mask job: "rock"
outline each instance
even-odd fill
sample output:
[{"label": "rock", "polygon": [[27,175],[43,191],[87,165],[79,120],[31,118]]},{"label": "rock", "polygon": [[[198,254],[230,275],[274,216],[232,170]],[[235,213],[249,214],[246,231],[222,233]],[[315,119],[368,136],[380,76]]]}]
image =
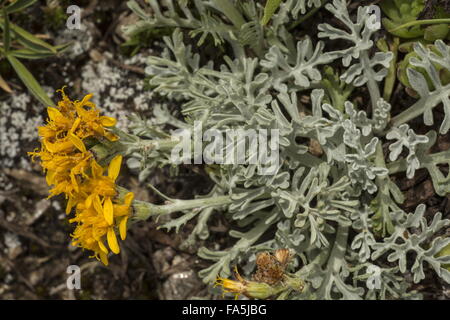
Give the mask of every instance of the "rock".
[{"label": "rock", "polygon": [[8,257],[10,260],[14,260],[16,258],[23,252],[22,245],[17,235],[13,233],[7,231],[4,235],[4,241],[7,248],[7,253]]},{"label": "rock", "polygon": [[195,272],[192,270],[179,272],[173,274],[164,282],[162,290],[162,294],[164,299],[171,300],[177,300],[186,299],[192,296],[194,291],[198,289],[201,283]]},{"label": "rock", "polygon": [[175,252],[172,248],[168,247],[165,248],[160,250],[155,251],[153,255],[153,263],[158,274],[161,274],[169,269],[171,265],[171,262],[175,254]]},{"label": "rock", "polygon": [[36,270],[30,273],[29,278],[29,282],[34,286],[35,286],[40,282],[42,281],[45,272],[43,268]]}]

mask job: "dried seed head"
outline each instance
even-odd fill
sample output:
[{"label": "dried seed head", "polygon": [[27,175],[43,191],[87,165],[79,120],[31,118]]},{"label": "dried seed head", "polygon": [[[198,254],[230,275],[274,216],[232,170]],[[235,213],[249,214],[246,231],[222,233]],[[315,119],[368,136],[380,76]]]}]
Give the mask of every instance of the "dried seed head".
[{"label": "dried seed head", "polygon": [[262,252],[258,254],[256,259],[257,269],[253,277],[255,281],[266,283],[272,285],[276,284],[284,279],[285,273],[285,269],[291,258],[291,254],[289,249],[277,249],[274,254],[267,252]]},{"label": "dried seed head", "polygon": [[290,250],[288,249],[277,249],[275,252],[275,257],[281,265],[287,266],[287,265],[290,261],[292,257],[292,254]]}]

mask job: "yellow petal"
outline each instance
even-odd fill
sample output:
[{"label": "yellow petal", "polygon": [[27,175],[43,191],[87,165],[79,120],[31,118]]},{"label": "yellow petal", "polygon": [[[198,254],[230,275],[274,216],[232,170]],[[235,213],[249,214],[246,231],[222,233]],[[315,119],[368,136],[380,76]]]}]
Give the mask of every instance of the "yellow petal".
[{"label": "yellow petal", "polygon": [[94,178],[95,178],[99,177],[103,175],[103,168],[94,160],[92,160],[91,165],[92,174]]},{"label": "yellow petal", "polygon": [[92,123],[91,126],[92,129],[98,134],[102,136],[105,136],[105,131],[104,127],[95,123]]},{"label": "yellow petal", "polygon": [[63,116],[60,112],[60,111],[55,108],[51,107],[48,107],[47,110],[48,115],[50,119],[50,120],[55,121],[59,117],[63,117]]},{"label": "yellow petal", "polygon": [[107,234],[107,238],[108,244],[112,252],[113,252],[116,254],[117,254],[121,251],[120,250],[115,233],[113,229],[111,228],[109,228]]},{"label": "yellow petal", "polygon": [[110,197],[107,197],[105,200],[103,209],[103,213],[106,221],[107,221],[109,225],[112,225],[113,223],[113,205]]},{"label": "yellow petal", "polygon": [[80,107],[81,106],[84,106],[88,101],[89,100],[92,98],[93,94],[88,94],[81,100],[83,101],[79,102]]},{"label": "yellow petal", "polygon": [[128,206],[130,206],[134,198],[134,193],[132,192],[130,192],[126,194],[124,198],[124,203]]},{"label": "yellow petal", "polygon": [[46,180],[46,181],[49,186],[54,184],[54,180],[56,172],[54,171],[49,171],[51,170],[47,171]]},{"label": "yellow petal", "polygon": [[121,239],[124,240],[126,239],[127,226],[127,222],[128,218],[126,215],[120,222],[119,227],[119,231]]},{"label": "yellow petal", "polygon": [[72,211],[71,210],[75,204],[76,202],[73,197],[69,197],[66,208],[66,214],[68,214]]},{"label": "yellow petal", "polygon": [[93,198],[94,200],[94,195],[92,194],[90,195],[86,198],[85,203],[86,208],[90,208],[92,206]]},{"label": "yellow petal", "polygon": [[56,130],[44,126],[40,126],[39,128],[38,126],[38,133],[40,137],[45,138],[52,138],[56,136]]},{"label": "yellow petal", "polygon": [[63,98],[67,96],[66,95],[64,91],[64,90],[67,86],[68,85],[64,85],[61,89],[57,89],[56,92],[61,92],[61,93],[63,97]]},{"label": "yellow petal", "polygon": [[118,140],[120,138],[114,134],[110,132],[106,132],[105,135],[105,136],[108,140],[113,141],[113,142]]},{"label": "yellow petal", "polygon": [[116,180],[119,174],[121,166],[122,158],[122,156],[120,155],[116,155],[111,161],[109,165],[108,172],[108,176],[114,181]]},{"label": "yellow petal", "polygon": [[107,254],[106,254],[103,252],[98,253],[100,254],[100,258],[103,264],[106,266],[108,265],[108,261]]},{"label": "yellow petal", "polygon": [[77,118],[74,122],[71,129],[70,128],[70,132],[74,133],[75,131],[79,125],[81,121],[81,118]]},{"label": "yellow petal", "polygon": [[111,117],[103,116],[100,117],[100,122],[103,126],[110,127],[115,125],[117,121],[117,120]]},{"label": "yellow petal", "polygon": [[97,195],[96,195],[93,201],[94,207],[94,208],[97,212],[97,213],[101,215],[102,214],[104,214],[104,209],[103,211],[102,205],[100,199],[101,198]]},{"label": "yellow petal", "polygon": [[54,143],[52,143],[46,140],[43,140],[44,145],[48,151],[49,151],[52,153],[56,153],[64,151],[68,149],[72,148],[73,144],[70,140],[62,141],[58,141]]},{"label": "yellow petal", "polygon": [[108,250],[104,244],[102,240],[98,240],[97,242],[99,246],[99,247],[102,251],[103,252],[106,254],[108,253]]},{"label": "yellow petal", "polygon": [[81,139],[71,132],[69,132],[68,135],[69,140],[70,140],[75,147],[82,152],[86,152],[86,148],[82,140]]},{"label": "yellow petal", "polygon": [[70,175],[71,182],[73,187],[76,192],[80,191],[79,190],[78,184],[75,176],[72,172]]}]

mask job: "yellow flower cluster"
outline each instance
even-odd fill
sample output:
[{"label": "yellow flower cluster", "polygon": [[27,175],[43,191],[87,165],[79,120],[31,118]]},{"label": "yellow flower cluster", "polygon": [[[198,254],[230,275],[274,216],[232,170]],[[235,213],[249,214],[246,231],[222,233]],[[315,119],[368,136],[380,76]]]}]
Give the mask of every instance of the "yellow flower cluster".
[{"label": "yellow flower cluster", "polygon": [[41,139],[41,149],[28,153],[33,157],[40,157],[41,165],[46,173],[46,181],[51,188],[49,198],[62,193],[66,196],[67,202],[66,211],[68,215],[75,207],[75,217],[68,221],[77,225],[72,235],[73,240],[72,244],[93,251],[95,257],[107,265],[109,249],[105,246],[105,239],[111,251],[117,254],[120,250],[115,232],[115,227],[119,227],[119,233],[122,240],[126,239],[126,225],[131,212],[131,205],[134,196],[132,192],[127,193],[122,199],[118,199],[115,181],[119,175],[122,159],[120,155],[113,158],[109,164],[106,175],[104,174],[106,169],[97,163],[92,154],[86,147],[85,140],[91,138],[105,138],[111,141],[115,141],[119,138],[104,128],[115,126],[116,120],[112,117],[100,116],[100,112],[90,100],[92,94],[87,95],[80,101],[71,101],[63,90],[59,90],[62,94],[62,100],[58,102],[57,107],[47,107],[48,119],[46,125],[38,128],[39,135]]}]

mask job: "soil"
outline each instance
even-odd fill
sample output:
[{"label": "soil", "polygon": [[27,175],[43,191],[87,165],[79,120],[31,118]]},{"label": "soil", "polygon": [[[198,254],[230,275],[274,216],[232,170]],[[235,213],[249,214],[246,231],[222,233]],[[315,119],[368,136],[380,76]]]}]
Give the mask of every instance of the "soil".
[{"label": "soil", "polygon": [[[157,222],[140,223],[133,226],[122,246],[121,254],[111,257],[108,267],[89,257],[89,253],[70,245],[70,234],[73,230],[64,213],[65,201],[62,197],[47,199],[47,188],[45,179],[39,166],[30,162],[26,153],[39,145],[36,137],[19,140],[18,153],[13,156],[1,155],[0,180],[0,299],[169,299],[220,298],[217,291],[202,283],[196,273],[209,264],[196,256],[197,247],[218,243],[223,247],[227,247],[227,223],[218,217],[211,228],[211,237],[206,241],[199,241],[195,247],[187,249],[180,246],[193,227],[189,224],[178,233],[157,230]],[[79,100],[86,92],[86,81],[91,81],[82,71],[94,70],[101,79],[106,71],[120,74],[120,80],[105,80],[96,97],[100,107],[115,113],[125,123],[124,110],[131,110],[151,115],[151,107],[142,108],[139,102],[129,97],[121,98],[118,93],[132,87],[134,96],[145,95],[146,88],[141,85],[144,81],[145,54],[131,62],[120,46],[125,40],[120,29],[122,25],[135,18],[130,15],[124,0],[98,1],[70,1],[83,8],[82,23],[85,28],[83,38],[74,40],[78,43],[78,51],[58,57],[26,62],[27,67],[45,87],[54,90],[68,84],[68,93]],[[439,210],[445,217],[450,218],[450,195],[443,197],[436,196],[428,172],[420,170],[413,179],[407,179],[404,174],[395,175],[395,181],[407,197],[402,207],[410,213],[420,202],[427,205],[427,217],[431,218]],[[167,169],[156,170],[151,176],[151,183],[171,197],[191,198],[195,195],[208,193],[211,185],[201,167],[183,167],[179,176],[171,177]],[[45,16],[45,5],[37,4],[29,10],[29,19],[19,16],[11,19],[33,34],[40,34],[50,42],[59,38],[64,39],[64,24],[60,26],[39,17]],[[426,299],[450,298],[450,288],[431,272],[425,281],[413,288],[424,294]],[[138,181],[135,173],[124,170],[121,183],[135,193],[138,199],[157,202],[162,200]],[[28,95],[26,90],[13,71],[6,68],[2,60],[0,67],[2,75],[13,89],[13,93],[1,92],[0,100],[11,104],[13,96]],[[81,290],[68,290],[66,283],[68,277],[67,268],[70,264],[81,267]],[[34,98],[29,96],[25,111],[27,119],[45,119],[45,111]],[[410,98],[401,87],[396,90],[398,111],[411,104]],[[439,136],[436,152],[450,148],[450,135]],[[320,10],[311,22],[311,28],[322,22],[333,18]],[[156,53],[161,50],[157,38],[146,48]],[[420,120],[415,128],[419,134],[421,129]],[[448,174],[448,168],[442,168],[443,172]],[[368,4],[378,1],[363,1]],[[149,97],[157,101],[160,97]]]}]

